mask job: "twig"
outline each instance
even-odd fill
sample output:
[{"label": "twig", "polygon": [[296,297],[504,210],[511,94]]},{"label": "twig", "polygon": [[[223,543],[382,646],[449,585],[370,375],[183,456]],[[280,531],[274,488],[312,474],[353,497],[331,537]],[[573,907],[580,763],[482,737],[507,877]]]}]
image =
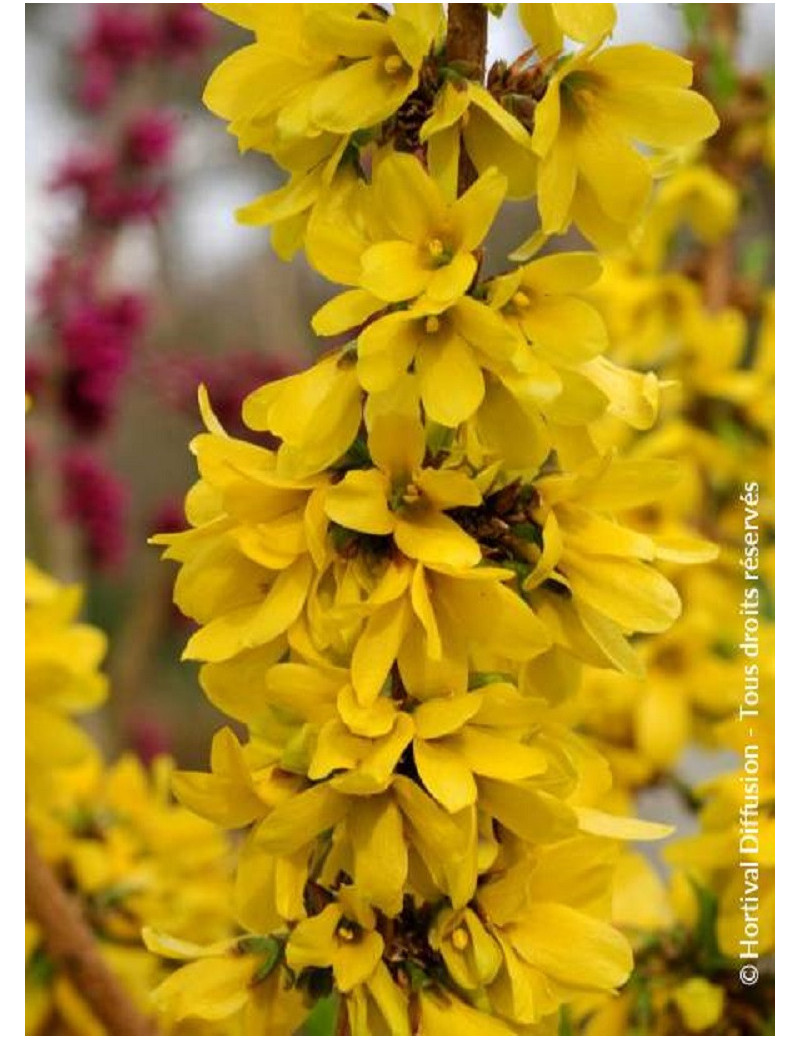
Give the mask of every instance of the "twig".
[{"label": "twig", "polygon": [[30,833],[26,829],[26,901],[29,912],[41,927],[47,952],[60,969],[69,977],[78,992],[111,1035],[128,1036],[158,1035],[154,1022],[139,1011],[118,979],[109,969],[98,948],[96,940],[75,901],[65,892],[51,868],[42,858]]},{"label": "twig", "polygon": [[[448,23],[446,43],[446,54],[448,62],[458,62],[470,70],[470,75],[483,83],[485,76],[488,34],[488,14],[485,4],[461,3],[450,3],[448,7]],[[462,148],[459,161],[458,194],[461,195],[477,178],[477,172],[465,149]]]},{"label": "twig", "polygon": [[714,246],[707,250],[704,263],[703,282],[705,300],[708,310],[713,313],[721,311],[728,303],[732,288],[735,264],[735,254],[733,238],[729,235]]},{"label": "twig", "polygon": [[346,1001],[343,995],[340,995],[337,1013],[336,1030],[335,1035],[342,1036],[350,1036],[350,1030],[348,1010]]}]

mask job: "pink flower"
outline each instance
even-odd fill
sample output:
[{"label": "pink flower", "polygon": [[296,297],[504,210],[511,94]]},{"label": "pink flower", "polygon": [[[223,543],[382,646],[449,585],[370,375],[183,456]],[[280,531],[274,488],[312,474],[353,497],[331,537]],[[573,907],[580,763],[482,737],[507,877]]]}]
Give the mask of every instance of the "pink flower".
[{"label": "pink flower", "polygon": [[192,57],[207,47],[215,36],[215,22],[204,10],[201,4],[185,3],[164,5],[160,6],[161,19],[160,24],[160,43],[167,56],[176,57]]},{"label": "pink flower", "polygon": [[[202,383],[206,385],[215,412],[224,426],[237,435],[246,433],[241,420],[241,408],[244,398],[259,386],[291,374],[297,370],[297,361],[287,355],[264,355],[252,350],[227,353],[224,357],[191,356],[167,359],[156,366],[156,382],[162,394],[174,408],[194,418],[197,413],[197,386]],[[247,435],[252,439],[253,433],[247,430]]]},{"label": "pink flower", "polygon": [[115,156],[106,148],[96,147],[74,152],[60,167],[49,186],[52,191],[75,190],[81,193],[87,201],[109,191],[117,172],[117,162]]},{"label": "pink flower", "polygon": [[133,118],[125,130],[123,151],[127,160],[135,166],[155,166],[169,160],[173,151],[177,134],[174,120],[168,113],[156,111],[141,112]]},{"label": "pink flower", "polygon": [[105,467],[99,459],[85,447],[72,450],[62,458],[62,477],[64,484],[64,497],[63,508],[65,518],[77,524],[82,530],[91,562],[101,570],[113,570],[120,566],[124,560],[126,548],[125,518],[127,513],[129,495],[127,487]]},{"label": "pink flower", "polygon": [[142,331],[146,311],[143,299],[132,294],[120,294],[102,303],[86,299],[71,308],[58,329],[63,358],[63,374],[61,388],[62,406],[73,426],[81,433],[94,434],[108,425],[116,408],[121,380],[128,368],[135,338]]}]

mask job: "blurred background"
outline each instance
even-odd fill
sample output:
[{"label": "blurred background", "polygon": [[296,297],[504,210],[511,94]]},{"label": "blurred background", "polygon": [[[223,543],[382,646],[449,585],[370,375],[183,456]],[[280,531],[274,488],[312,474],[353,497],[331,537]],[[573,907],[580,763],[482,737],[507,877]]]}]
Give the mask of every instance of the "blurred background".
[{"label": "blurred background", "polygon": [[[185,768],[205,764],[210,735],[222,720],[198,693],[195,666],[177,663],[189,629],[171,605],[172,570],[146,542],[150,533],[182,527],[182,498],[196,475],[187,444],[197,430],[196,385],[205,381],[221,420],[235,432],[240,401],[254,387],[308,365],[317,351],[307,319],[330,291],[299,256],[287,265],[270,251],[268,230],[237,225],[234,209],[280,184],[281,176],[262,155],[238,156],[234,141],[201,104],[204,79],[223,56],[245,41],[243,35],[194,4],[27,4],[26,159],[27,388],[35,404],[27,424],[28,554],[60,578],[86,584],[88,618],[109,633],[113,697],[96,725],[110,754],[132,744],[145,758],[168,749]],[[620,4],[614,42],[648,41],[684,52],[687,44],[686,18],[679,4]],[[742,4],[736,49],[739,71],[761,73],[774,65],[774,4]],[[491,20],[490,56],[516,56],[528,46],[513,9],[501,23]],[[531,205],[507,211],[498,236],[509,248],[521,240],[520,220],[533,221]],[[683,769],[689,782],[720,769],[716,757],[692,752]]]}]

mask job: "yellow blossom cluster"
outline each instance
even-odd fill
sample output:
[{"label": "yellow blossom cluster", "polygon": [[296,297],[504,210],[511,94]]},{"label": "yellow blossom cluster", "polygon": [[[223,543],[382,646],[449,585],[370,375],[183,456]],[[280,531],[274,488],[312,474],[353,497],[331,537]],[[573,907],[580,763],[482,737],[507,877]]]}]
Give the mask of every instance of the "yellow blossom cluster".
[{"label": "yellow blossom cluster", "polygon": [[[99,669],[107,643],[102,631],[76,620],[82,599],[80,587],[64,587],[30,563],[26,567],[26,826],[39,855],[69,893],[77,896],[83,916],[97,939],[101,956],[140,1008],[150,1008],[150,991],[164,975],[163,961],[144,948],[140,932],[145,922],[179,932],[203,942],[230,932],[230,874],[226,841],[218,829],[175,803],[170,792],[171,762],[161,758],[149,770],[128,754],[106,769],[90,737],[70,716],[95,708],[106,696],[108,681]],[[50,951],[45,923],[26,917],[26,1033],[37,1036],[45,1030],[83,1035],[106,1035],[105,1025]]]},{"label": "yellow blossom cluster", "polygon": [[106,651],[106,637],[97,628],[76,621],[82,602],[82,590],[76,586],[67,587],[60,584],[30,562],[26,560],[25,579],[25,609],[26,641],[25,645],[26,783],[29,793],[34,794],[40,788],[46,791],[52,782],[54,771],[79,764],[92,752],[92,741],[73,720],[73,716],[93,710],[103,703],[107,695],[107,679],[98,669]]},{"label": "yellow blossom cluster", "polygon": [[[766,291],[710,308],[702,271],[689,253],[680,268],[674,263],[675,241],[688,238],[703,253],[722,246],[733,231],[739,207],[738,193],[728,180],[701,161],[678,169],[663,182],[635,249],[609,259],[591,297],[607,321],[617,361],[654,369],[666,387],[658,425],[629,449],[628,458],[682,461],[682,477],[671,493],[630,519],[658,534],[679,539],[702,532],[721,548],[715,564],[674,576],[686,608],[671,631],[641,647],[647,663],[646,680],[594,672],[582,690],[585,724],[611,763],[618,788],[635,790],[671,770],[692,738],[708,746],[727,745],[723,723],[735,713],[741,701],[743,600],[743,519],[746,508],[758,513],[761,626],[767,634],[762,650],[769,665],[774,544],[774,292]],[[630,435],[616,423],[603,430],[608,444],[626,444]]]},{"label": "yellow blossom cluster", "polygon": [[[247,830],[238,857],[234,907],[244,933],[230,942],[198,947],[155,926],[145,934],[151,951],[185,962],[154,994],[161,1012],[180,1027],[190,1016],[259,1035],[295,1032],[315,998],[338,995],[341,1031],[359,1035],[506,1035],[550,1031],[570,1006],[623,985],[633,965],[629,940],[609,923],[617,839],[659,837],[665,828],[601,811],[612,777],[604,758],[564,721],[584,665],[636,675],[643,669],[631,637],[668,630],[681,614],[680,596],[658,567],[711,560],[716,548],[686,531],[643,530],[621,518],[670,493],[681,473],[669,460],[623,456],[608,442],[608,423],[644,431],[658,418],[659,377],[609,362],[607,325],[587,295],[602,273],[594,252],[549,253],[486,276],[487,237],[504,199],[536,196],[542,223],[536,244],[575,223],[593,243],[627,239],[643,213],[657,156],[639,151],[692,144],[713,133],[717,120],[709,103],[690,91],[691,64],[653,47],[605,47],[615,17],[612,5],[521,5],[537,53],[483,75],[480,65],[454,53],[458,19],[485,15],[480,5],[451,5],[447,30],[441,5],[210,5],[211,9],[255,33],[255,41],[226,59],[211,77],[205,99],[244,147],[264,151],[290,174],[287,185],[248,208],[242,218],[272,225],[274,247],[286,256],[302,245],[312,266],[343,287],[311,320],[317,334],[345,338],[309,370],[255,390],[242,406],[245,426],[278,439],[276,450],[226,434],[201,388],[204,431],[191,442],[200,477],[186,498],[187,530],[154,538],[179,565],[174,601],[199,626],[186,647],[209,701],[248,730],[244,742],[226,727],[213,738],[210,772],[179,772],[173,786],[182,803],[222,827]],[[585,45],[577,54],[559,53],[565,35]]]},{"label": "yellow blossom cluster", "polygon": [[[648,45],[605,46],[617,20],[614,4],[520,4],[520,17],[534,47],[513,64],[497,63],[484,84],[480,68],[448,55],[443,5],[400,3],[390,13],[377,4],[282,4],[207,4],[209,9],[254,34],[254,41],[226,58],[211,76],[204,98],[210,110],[226,120],[241,149],[263,151],[290,175],[284,186],[239,211],[242,221],[272,225],[275,251],[287,257],[303,245],[308,224],[320,204],[339,197],[359,170],[384,146],[422,156],[447,199],[455,201],[462,151],[480,172],[493,167],[506,177],[509,198],[536,198],[543,235],[560,234],[573,223],[600,248],[621,244],[642,217],[659,159],[666,151],[698,142],[714,133],[718,120],[706,99],[691,91],[692,65],[678,56]],[[565,36],[582,45],[577,52],[562,51]]]},{"label": "yellow blossom cluster", "polygon": [[[625,853],[616,872],[612,919],[635,944],[636,973],[620,995],[586,1001],[575,1012],[573,1023],[583,1035],[751,1034],[770,1031],[774,1020],[775,838],[774,503],[774,293],[769,287],[769,239],[736,235],[743,209],[754,210],[768,161],[740,143],[758,129],[734,108],[721,145],[680,164],[664,180],[631,248],[608,259],[590,298],[606,320],[616,361],[656,371],[665,388],[658,425],[635,444],[617,421],[604,424],[605,443],[629,446],[629,458],[681,459],[684,475],[672,494],[625,518],[652,533],[711,537],[720,547],[719,559],[705,567],[673,574],[684,604],[683,616],[668,632],[637,644],[646,662],[646,679],[591,670],[571,715],[611,765],[615,786],[603,807],[632,812],[639,790],[673,787],[695,818],[695,833],[667,845],[662,855],[672,873],[667,886],[644,859]],[[694,788],[680,777],[699,744],[737,764]],[[756,986],[743,985],[739,972],[757,963],[762,971]]]}]

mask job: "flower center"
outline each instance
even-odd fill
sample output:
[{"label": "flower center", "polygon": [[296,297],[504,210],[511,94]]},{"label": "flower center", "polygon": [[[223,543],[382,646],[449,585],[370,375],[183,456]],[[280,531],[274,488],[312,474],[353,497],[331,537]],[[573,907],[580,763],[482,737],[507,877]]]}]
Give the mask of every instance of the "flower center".
[{"label": "flower center", "polygon": [[455,949],[460,952],[465,950],[469,944],[469,936],[467,930],[463,927],[458,927],[451,933],[451,942]]},{"label": "flower center", "polygon": [[425,332],[431,335],[436,334],[440,328],[440,321],[438,317],[434,315],[430,315],[425,320]]},{"label": "flower center", "polygon": [[352,943],[356,941],[360,934],[361,930],[360,926],[356,923],[345,918],[342,918],[339,923],[336,929],[336,937],[341,941],[345,943]]},{"label": "flower center", "polygon": [[576,71],[562,79],[560,95],[566,114],[575,117],[585,118],[591,110],[596,105],[598,89],[601,84],[599,78],[590,72]]},{"label": "flower center", "polygon": [[395,54],[385,58],[383,65],[384,71],[389,75],[396,75],[403,68],[404,64],[403,58],[396,54]]},{"label": "flower center", "polygon": [[427,241],[427,250],[432,261],[435,267],[440,267],[449,264],[453,257],[453,253],[451,249],[443,243],[441,239],[437,238],[433,238]]}]

